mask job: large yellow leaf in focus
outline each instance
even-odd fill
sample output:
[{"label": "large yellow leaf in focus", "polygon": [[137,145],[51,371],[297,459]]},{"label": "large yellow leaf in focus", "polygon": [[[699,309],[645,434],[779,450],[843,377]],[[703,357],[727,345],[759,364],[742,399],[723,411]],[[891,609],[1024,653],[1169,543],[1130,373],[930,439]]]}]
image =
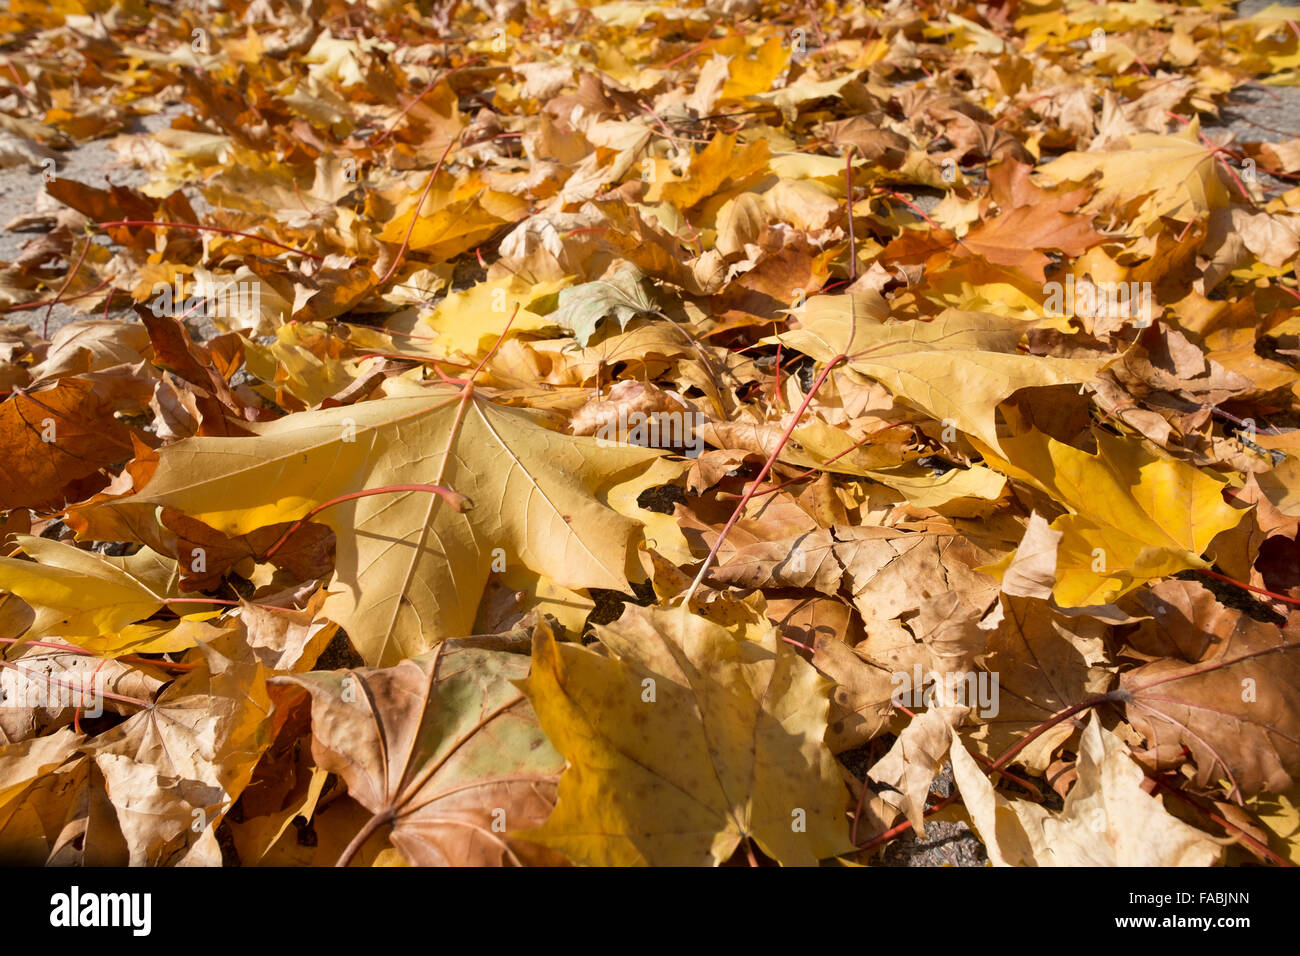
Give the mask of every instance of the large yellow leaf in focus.
[{"label": "large yellow leaf in focus", "polygon": [[831,685],[777,636],[770,623],[758,615],[727,628],[680,608],[629,608],[619,620],[596,631],[612,658],[572,644],[558,644],[544,626],[535,634],[532,670],[523,686],[549,739],[568,760],[554,812],[542,827],[520,835],[558,850],[577,863],[592,865],[717,865],[727,860],[748,837],[769,856],[786,865],[808,865],[850,849],[845,811],[846,792],[829,749],[824,745]]},{"label": "large yellow leaf in focus", "polygon": [[393,485],[442,484],[469,498],[468,511],[456,512],[444,499],[424,491],[403,490],[352,499],[324,509],[312,520],[329,525],[337,535],[336,570],[323,614],[341,625],[370,666],[386,666],[424,651],[446,637],[470,635],[480,599],[494,568],[519,563],[567,588],[598,587],[627,592],[629,576],[641,577],[630,545],[642,525],[604,503],[607,489],[642,474],[647,485],[666,480],[657,451],[633,446],[602,446],[596,439],[568,436],[544,429],[529,411],[496,405],[475,396],[462,403],[459,389],[441,384],[417,396],[388,398],[328,410],[303,412],[257,427],[259,435],[236,438],[190,438],[161,449],[159,469],[141,494],[102,505],[119,511],[164,504],[229,535],[242,535],[269,524],[301,518],[316,505],[351,493]]},{"label": "large yellow leaf in focus", "polygon": [[932,321],[882,322],[888,309],[877,295],[814,296],[807,299],[802,313],[796,313],[801,328],[778,336],[783,343],[824,362],[845,351],[850,355],[849,368],[880,382],[899,398],[997,449],[995,406],[1021,388],[1090,381],[1101,363],[1090,359],[1063,359],[1017,352],[1017,345],[1030,324],[989,314],[948,310]]},{"label": "large yellow leaf in focus", "polygon": [[1101,175],[1099,191],[1088,207],[1098,209],[1114,204],[1126,204],[1146,194],[1150,197],[1142,208],[1138,222],[1148,225],[1165,216],[1185,221],[1228,206],[1234,195],[1214,153],[1199,140],[1199,121],[1195,120],[1175,135],[1139,134],[1128,137],[1128,150],[1069,153],[1042,167],[1039,172],[1055,182],[1080,181],[1099,171]]},{"label": "large yellow leaf in focus", "polygon": [[1002,456],[986,448],[987,463],[1011,477],[1031,483],[1071,511],[1052,522],[1051,529],[1064,535],[1058,548],[1054,600],[1066,607],[1108,603],[1144,583],[1188,569],[1209,567],[1201,557],[1217,534],[1236,526],[1245,512],[1222,501],[1223,482],[1183,462],[1148,452],[1139,442],[1096,431],[1098,453],[1093,455],[1035,431],[1002,441]]}]

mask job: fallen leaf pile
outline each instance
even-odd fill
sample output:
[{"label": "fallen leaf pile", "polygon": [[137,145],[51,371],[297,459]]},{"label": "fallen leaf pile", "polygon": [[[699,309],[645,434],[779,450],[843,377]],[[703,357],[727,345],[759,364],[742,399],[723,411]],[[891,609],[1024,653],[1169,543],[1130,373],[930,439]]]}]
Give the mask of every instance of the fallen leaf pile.
[{"label": "fallen leaf pile", "polygon": [[[35,233],[0,271],[0,391],[0,859],[7,863],[126,865],[803,865],[877,862],[884,847],[935,820],[966,821],[997,865],[1202,865],[1300,861],[1300,316],[1300,140],[1255,144],[1206,130],[1241,86],[1300,81],[1298,10],[1274,7],[1242,20],[1226,4],[1041,0],[783,4],[770,0],[546,2],[12,0],[0,18],[0,160],[46,172],[45,195],[9,228]],[[138,188],[62,176],[65,151],[101,137],[143,175]],[[55,302],[83,313],[47,337],[39,331]]]}]

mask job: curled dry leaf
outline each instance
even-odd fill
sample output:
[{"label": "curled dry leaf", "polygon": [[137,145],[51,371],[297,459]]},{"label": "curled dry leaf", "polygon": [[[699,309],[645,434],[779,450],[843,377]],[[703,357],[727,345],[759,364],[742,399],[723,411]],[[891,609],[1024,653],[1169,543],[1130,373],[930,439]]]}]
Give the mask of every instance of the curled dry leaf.
[{"label": "curled dry leaf", "polygon": [[[198,666],[179,677],[153,703],[83,746],[103,775],[135,863],[163,862],[158,855],[181,852],[209,826],[215,827],[247,785],[257,761],[271,741],[266,731],[271,709],[264,667],[248,654],[237,632],[200,646]],[[201,818],[205,826],[193,831],[190,824]],[[182,847],[175,844],[181,836],[186,842]]]},{"label": "curled dry leaf", "polygon": [[1095,714],[1082,734],[1078,765],[1078,777],[1059,815],[1026,800],[1000,796],[954,733],[951,754],[954,778],[972,823],[987,847],[993,864],[999,866],[1208,866],[1218,861],[1223,848],[1214,840],[1170,814],[1158,799],[1143,790],[1143,773],[1118,737],[1104,729]]}]

